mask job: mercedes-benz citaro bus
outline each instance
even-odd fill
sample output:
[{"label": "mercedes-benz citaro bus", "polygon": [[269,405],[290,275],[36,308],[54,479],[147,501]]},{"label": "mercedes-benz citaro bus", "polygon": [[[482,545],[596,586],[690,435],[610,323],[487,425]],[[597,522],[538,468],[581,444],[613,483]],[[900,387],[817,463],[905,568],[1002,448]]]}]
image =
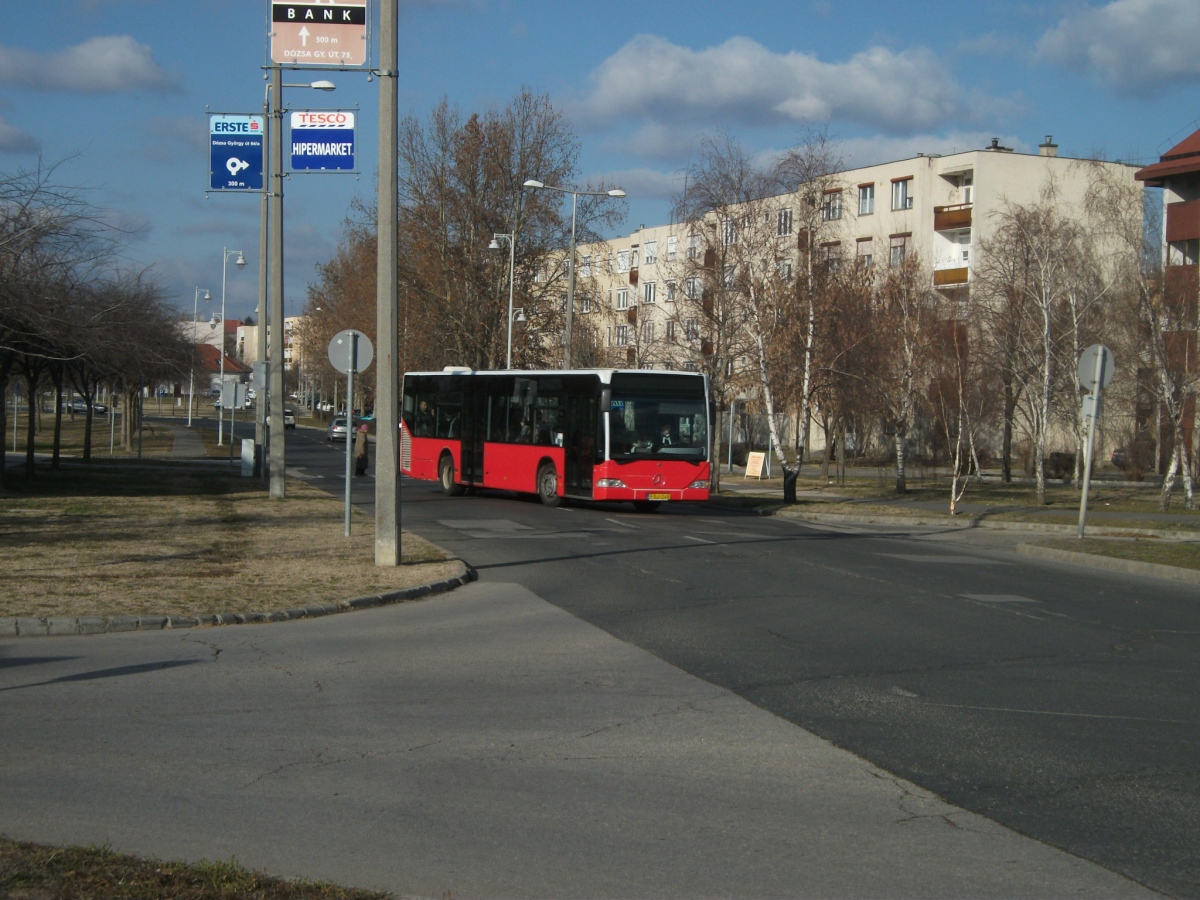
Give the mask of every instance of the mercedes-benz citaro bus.
[{"label": "mercedes-benz citaro bus", "polygon": [[417,372],[404,375],[400,454],[402,473],[413,478],[439,481],[446,494],[458,495],[468,488],[487,488],[537,494],[545,505],[557,505],[565,498],[605,501],[631,501],[638,510],[650,512],[664,502],[708,500],[710,472],[708,378],[696,372],[605,369],[529,371],[478,371],[450,366],[441,372]]}]

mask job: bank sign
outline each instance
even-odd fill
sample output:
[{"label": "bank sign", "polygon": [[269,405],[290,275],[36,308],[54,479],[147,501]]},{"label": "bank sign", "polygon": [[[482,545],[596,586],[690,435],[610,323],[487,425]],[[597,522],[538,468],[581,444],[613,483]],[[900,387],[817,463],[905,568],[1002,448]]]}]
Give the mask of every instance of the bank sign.
[{"label": "bank sign", "polygon": [[209,114],[210,148],[210,191],[262,191],[264,184],[264,117],[260,115],[243,115]]},{"label": "bank sign", "polygon": [[322,110],[318,111],[293,111],[290,115],[291,170],[297,172],[330,171],[355,172],[355,115],[354,111]]}]

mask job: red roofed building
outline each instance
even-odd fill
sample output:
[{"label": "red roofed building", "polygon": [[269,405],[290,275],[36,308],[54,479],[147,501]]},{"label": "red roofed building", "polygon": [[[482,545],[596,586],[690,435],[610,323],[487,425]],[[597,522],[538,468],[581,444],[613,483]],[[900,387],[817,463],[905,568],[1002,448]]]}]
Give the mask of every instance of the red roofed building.
[{"label": "red roofed building", "polygon": [[[203,390],[202,385],[207,385],[209,390],[219,389],[220,385],[221,361],[218,349],[210,344],[200,343],[195,346],[195,372],[197,391]],[[225,381],[233,383],[243,383],[248,381],[251,368],[231,357],[226,356],[224,362]]]},{"label": "red roofed building", "polygon": [[[1196,326],[1198,302],[1200,298],[1200,131],[1196,131],[1162,155],[1159,162],[1139,170],[1134,177],[1150,186],[1164,189],[1163,256],[1164,270],[1163,305],[1169,325],[1164,328],[1164,346],[1169,366],[1182,372],[1195,373],[1199,370]],[[1193,428],[1195,409],[1194,398],[1185,401],[1184,441],[1189,443]],[[1160,434],[1160,467],[1166,464],[1170,434]]]}]

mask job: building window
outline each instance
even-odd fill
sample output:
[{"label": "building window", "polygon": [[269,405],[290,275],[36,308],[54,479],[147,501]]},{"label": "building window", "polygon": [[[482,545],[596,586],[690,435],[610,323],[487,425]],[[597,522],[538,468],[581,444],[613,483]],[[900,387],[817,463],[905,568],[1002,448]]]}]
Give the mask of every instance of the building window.
[{"label": "building window", "polygon": [[873,259],[873,240],[869,238],[857,240],[856,253],[856,259],[859,264],[864,267],[870,267]]},{"label": "building window", "polygon": [[615,327],[615,337],[614,341],[616,346],[626,346],[628,343],[628,325],[619,325]]},{"label": "building window", "polygon": [[733,245],[737,244],[738,238],[738,226],[737,221],[733,218],[725,218],[722,223],[722,237],[724,245]]},{"label": "building window", "polygon": [[874,214],[875,192],[875,184],[864,184],[859,186],[859,216]]},{"label": "building window", "polygon": [[688,277],[685,282],[685,293],[687,298],[691,300],[696,300],[700,298],[701,292],[701,286],[699,277]]},{"label": "building window", "polygon": [[617,310],[624,310],[628,309],[628,289],[623,288],[616,291],[616,301],[615,306]]},{"label": "building window", "polygon": [[582,277],[591,277],[592,273],[592,261],[593,259],[591,255],[585,255],[580,258],[579,270],[578,274]]},{"label": "building window", "polygon": [[630,267],[630,250],[621,250],[617,252],[617,271],[620,273],[628,272]]},{"label": "building window", "polygon": [[696,234],[690,234],[688,240],[687,255],[688,259],[696,259],[700,257],[700,235]]},{"label": "building window", "polygon": [[657,263],[657,241],[647,241],[644,246],[644,260],[647,265]]},{"label": "building window", "polygon": [[644,345],[654,340],[655,332],[655,322],[644,322],[641,328],[641,339]]},{"label": "building window", "polygon": [[676,298],[677,286],[677,282],[673,280],[666,281],[666,302],[674,302]]},{"label": "building window", "polygon": [[723,267],[723,283],[725,288],[730,289],[735,286],[737,275],[737,266],[734,264],[728,264]]},{"label": "building window", "polygon": [[677,236],[672,235],[667,238],[667,261],[675,261],[677,256]]},{"label": "building window", "polygon": [[630,252],[630,266],[634,269],[638,268],[639,264],[639,249],[635,247]]},{"label": "building window", "polygon": [[890,236],[890,244],[889,265],[895,267],[903,264],[908,255],[911,238],[911,234],[900,234]]},{"label": "building window", "polygon": [[793,265],[791,259],[784,259],[777,262],[777,274],[780,279],[786,281],[792,279],[793,269]]},{"label": "building window", "polygon": [[898,210],[911,209],[913,206],[913,198],[911,194],[911,177],[896,180],[892,182],[892,210]]},{"label": "building window", "polygon": [[694,318],[687,318],[684,323],[685,339],[691,341],[698,339],[699,335],[698,319]]},{"label": "building window", "polygon": [[683,363],[683,369],[686,371],[697,371],[697,364],[693,360],[688,360]]},{"label": "building window", "polygon": [[783,237],[791,235],[793,230],[793,211],[789,209],[778,210],[777,217],[777,236]]},{"label": "building window", "polygon": [[1168,264],[1172,266],[1195,266],[1200,260],[1200,241],[1194,240],[1173,241],[1168,244]]},{"label": "building window", "polygon": [[642,301],[646,304],[654,304],[656,301],[656,282],[648,281],[643,283]]},{"label": "building window", "polygon": [[579,296],[579,300],[580,312],[584,314],[591,313],[592,309],[591,297],[590,294],[585,293],[580,295]]},{"label": "building window", "polygon": [[826,269],[831,272],[835,272],[840,269],[841,259],[841,242],[829,242],[821,245],[821,259]]},{"label": "building window", "polygon": [[665,325],[665,335],[667,341],[672,342],[675,340],[675,322],[672,320],[668,320]]},{"label": "building window", "polygon": [[828,191],[823,194],[822,209],[822,219],[826,221],[841,219],[842,211],[842,202],[841,191]]}]

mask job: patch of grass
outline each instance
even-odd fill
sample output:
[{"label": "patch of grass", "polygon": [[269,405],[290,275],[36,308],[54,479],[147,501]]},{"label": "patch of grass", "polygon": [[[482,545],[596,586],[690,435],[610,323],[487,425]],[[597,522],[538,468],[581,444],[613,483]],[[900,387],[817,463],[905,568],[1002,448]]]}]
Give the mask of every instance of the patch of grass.
[{"label": "patch of grass", "polygon": [[0,839],[0,896],[17,900],[55,900],[60,897],[75,900],[156,900],[167,897],[177,900],[388,900],[392,894],[341,887],[323,882],[289,881],[246,870],[233,861],[189,863],[138,858],[114,853],[99,847],[52,847]]},{"label": "patch of grass", "polygon": [[91,616],[262,612],[331,602],[418,586],[458,575],[462,565],[446,559],[442,551],[412,534],[401,534],[402,566],[387,569],[374,566],[374,520],[355,513],[350,538],[345,538],[343,501],[296,480],[288,480],[285,501],[270,500],[259,481],[224,471],[184,465],[113,464],[69,467],[28,484],[22,481],[0,508],[0,576],[7,588],[0,595],[0,616]]},{"label": "patch of grass", "polygon": [[1200,544],[1169,542],[1152,539],[1141,539],[1125,540],[1084,538],[1086,539],[1062,539],[1038,542],[1040,545],[1056,549],[1093,554],[1150,563],[1200,570]]}]

